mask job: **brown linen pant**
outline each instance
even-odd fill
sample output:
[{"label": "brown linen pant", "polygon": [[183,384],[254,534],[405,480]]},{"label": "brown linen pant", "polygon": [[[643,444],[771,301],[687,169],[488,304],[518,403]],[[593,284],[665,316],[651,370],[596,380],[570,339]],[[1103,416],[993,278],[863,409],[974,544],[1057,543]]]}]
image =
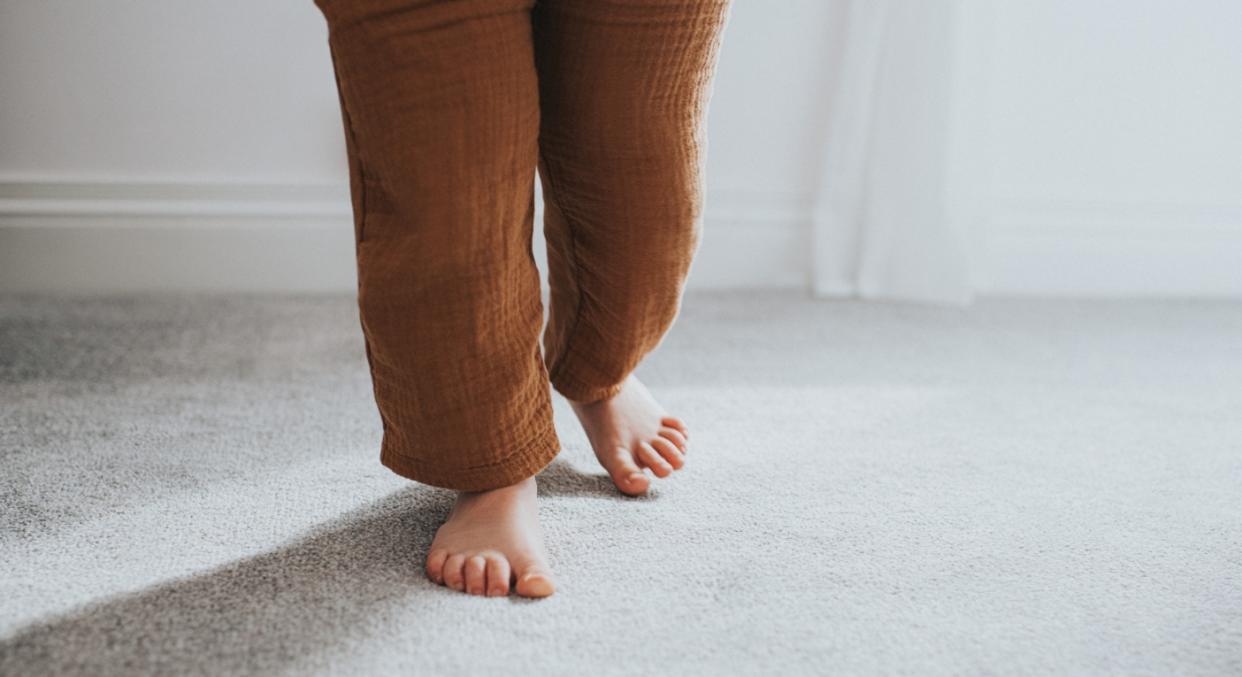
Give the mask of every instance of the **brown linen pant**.
[{"label": "brown linen pant", "polygon": [[[383,432],[381,462],[401,476],[463,492],[505,487],[535,474],[561,449],[553,424],[549,384],[571,401],[590,402],[611,396],[672,325],[700,234],[706,107],[730,0],[315,0],[326,18],[341,104],[351,176],[361,321]],[[551,295],[545,330],[538,272],[531,251],[536,166],[543,186]]]}]

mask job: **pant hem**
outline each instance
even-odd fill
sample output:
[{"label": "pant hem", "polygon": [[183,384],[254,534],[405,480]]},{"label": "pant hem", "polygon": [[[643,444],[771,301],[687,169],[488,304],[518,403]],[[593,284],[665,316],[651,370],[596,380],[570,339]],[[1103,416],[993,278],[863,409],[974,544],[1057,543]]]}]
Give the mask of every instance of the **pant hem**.
[{"label": "pant hem", "polygon": [[617,383],[605,386],[593,385],[584,380],[576,378],[573,374],[562,365],[555,377],[550,380],[554,389],[569,400],[578,403],[590,403],[611,398],[622,390],[625,379]]},{"label": "pant hem", "polygon": [[398,475],[420,483],[461,492],[485,491],[512,485],[535,475],[548,465],[560,451],[559,440],[554,428],[550,428],[521,446],[504,460],[496,463],[479,466],[459,468],[445,468],[442,460],[434,462],[421,461],[394,451],[386,442],[381,449],[381,463]]}]

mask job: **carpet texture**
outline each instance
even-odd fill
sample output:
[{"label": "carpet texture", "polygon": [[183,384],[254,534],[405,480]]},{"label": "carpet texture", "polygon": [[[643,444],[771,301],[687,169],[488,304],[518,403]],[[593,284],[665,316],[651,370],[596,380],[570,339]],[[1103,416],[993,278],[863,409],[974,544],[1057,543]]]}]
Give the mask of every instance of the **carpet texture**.
[{"label": "carpet texture", "polygon": [[422,557],[452,498],[448,492],[407,483],[378,465],[378,429],[352,299],[341,297],[139,297],[88,299],[0,298],[0,674],[1050,674],[1242,675],[1242,305],[1229,303],[993,301],[962,309],[812,301],[790,293],[691,294],[673,332],[639,372],[669,408],[691,422],[693,447],[686,469],[642,500],[620,497],[597,468],[565,402],[556,401],[564,452],[540,477],[543,516],[560,591],[544,602],[471,598],[434,586],[421,575]]}]

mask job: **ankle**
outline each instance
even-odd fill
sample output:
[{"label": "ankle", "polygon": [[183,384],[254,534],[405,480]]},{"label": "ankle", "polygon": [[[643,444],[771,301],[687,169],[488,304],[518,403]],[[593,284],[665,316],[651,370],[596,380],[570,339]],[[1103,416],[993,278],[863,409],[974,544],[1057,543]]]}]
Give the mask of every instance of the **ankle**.
[{"label": "ankle", "polygon": [[484,491],[470,492],[457,492],[458,503],[484,503],[496,501],[506,501],[537,492],[537,485],[534,475],[513,484]]}]

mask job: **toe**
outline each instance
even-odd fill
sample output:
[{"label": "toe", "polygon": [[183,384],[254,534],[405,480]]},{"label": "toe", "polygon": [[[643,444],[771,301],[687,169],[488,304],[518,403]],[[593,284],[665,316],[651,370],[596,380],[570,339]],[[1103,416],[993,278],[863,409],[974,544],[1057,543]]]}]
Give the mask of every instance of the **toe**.
[{"label": "toe", "polygon": [[646,492],[649,486],[649,479],[639,466],[635,463],[632,454],[624,448],[619,448],[615,450],[610,463],[605,466],[615,484],[620,491],[629,495],[640,495]]},{"label": "toe", "polygon": [[475,595],[483,595],[486,591],[486,582],[485,578],[486,570],[486,562],[483,556],[473,556],[466,560],[464,568],[465,590],[468,594]]},{"label": "toe", "polygon": [[688,446],[686,438],[678,429],[670,427],[664,427],[659,430],[659,435],[671,441],[678,449],[683,454],[687,453]]},{"label": "toe", "polygon": [[516,590],[519,595],[526,597],[538,598],[550,596],[555,592],[555,588],[550,571],[543,562],[536,560],[527,560],[516,566]]},{"label": "toe", "polygon": [[686,439],[688,439],[688,428],[682,420],[676,417],[670,416],[664,416],[661,421],[662,424],[679,430]]},{"label": "toe", "polygon": [[509,564],[505,558],[498,556],[491,556],[487,558],[486,573],[487,596],[503,597],[509,595],[511,572]]},{"label": "toe", "polygon": [[448,587],[460,591],[464,590],[464,571],[465,557],[459,554],[455,554],[447,558],[443,568],[443,583]]},{"label": "toe", "polygon": [[447,550],[439,549],[433,549],[428,556],[426,564],[426,572],[430,580],[439,584],[443,584],[443,571],[445,563],[448,558],[449,554]]},{"label": "toe", "polygon": [[674,470],[682,468],[684,464],[684,459],[682,454],[672,442],[665,438],[661,437],[657,437],[649,443]]},{"label": "toe", "polygon": [[666,461],[661,456],[649,443],[644,442],[637,446],[639,459],[658,477],[663,478],[669,476],[673,471],[672,466]]}]

